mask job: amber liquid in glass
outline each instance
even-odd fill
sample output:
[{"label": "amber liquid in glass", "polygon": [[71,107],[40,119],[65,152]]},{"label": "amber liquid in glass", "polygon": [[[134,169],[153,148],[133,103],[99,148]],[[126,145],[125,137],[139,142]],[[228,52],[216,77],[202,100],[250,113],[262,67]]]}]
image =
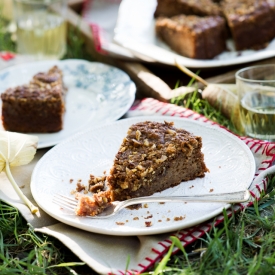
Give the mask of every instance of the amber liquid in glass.
[{"label": "amber liquid in glass", "polygon": [[33,12],[19,18],[17,24],[17,42],[18,40],[17,50],[20,54],[24,54],[33,55],[38,59],[59,59],[65,54],[66,50],[66,23],[63,18],[55,14],[43,13],[37,12]]},{"label": "amber liquid in glass", "polygon": [[254,138],[271,141],[275,141],[275,93],[257,92],[255,93],[249,94],[249,97],[245,97],[241,102],[240,107],[240,111],[242,123],[244,128],[247,135]]}]

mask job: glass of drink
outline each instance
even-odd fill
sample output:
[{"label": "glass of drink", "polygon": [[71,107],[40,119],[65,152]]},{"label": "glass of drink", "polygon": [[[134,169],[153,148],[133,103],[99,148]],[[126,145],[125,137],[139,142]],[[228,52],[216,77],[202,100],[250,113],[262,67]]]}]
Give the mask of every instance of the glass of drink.
[{"label": "glass of drink", "polygon": [[38,60],[47,59],[59,59],[66,53],[66,27],[65,14],[67,6],[66,0],[13,0],[14,16],[17,28],[17,52],[21,54],[32,55]]},{"label": "glass of drink", "polygon": [[240,119],[246,135],[258,139],[270,141],[275,141],[275,65],[269,64],[271,65],[262,65],[249,67],[239,70],[236,74],[236,79],[237,89],[240,107]]}]

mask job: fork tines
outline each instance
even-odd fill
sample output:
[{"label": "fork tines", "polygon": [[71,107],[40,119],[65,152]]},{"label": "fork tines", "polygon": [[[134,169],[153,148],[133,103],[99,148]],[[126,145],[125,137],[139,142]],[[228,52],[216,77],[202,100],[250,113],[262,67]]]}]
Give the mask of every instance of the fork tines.
[{"label": "fork tines", "polygon": [[54,194],[53,203],[54,203],[64,208],[69,210],[74,211],[77,205],[77,201],[74,199],[60,194],[56,194],[55,196]]}]

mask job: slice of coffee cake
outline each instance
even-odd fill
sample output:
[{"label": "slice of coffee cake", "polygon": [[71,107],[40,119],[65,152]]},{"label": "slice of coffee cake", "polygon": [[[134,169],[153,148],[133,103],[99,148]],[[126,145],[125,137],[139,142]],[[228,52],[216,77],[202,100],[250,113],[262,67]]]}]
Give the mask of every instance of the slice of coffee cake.
[{"label": "slice of coffee cake", "polygon": [[[162,123],[149,121],[145,121],[133,125],[129,128],[128,132],[121,145],[118,152],[115,157],[114,163],[105,181],[106,191],[100,191],[96,193],[89,199],[85,199],[85,196],[80,198],[78,206],[76,210],[76,214],[82,216],[87,214],[93,216],[102,212],[113,201],[121,201],[136,197],[149,196],[155,193],[177,185],[184,181],[192,180],[198,177],[204,177],[208,170],[204,162],[204,156],[201,151],[202,145],[202,139],[182,129],[175,128],[173,122],[166,122]],[[94,181],[90,180],[90,187],[94,187]]]},{"label": "slice of coffee cake", "polygon": [[202,145],[202,141],[201,137],[195,136],[182,129],[178,129],[173,126],[173,122],[157,123],[159,122],[144,121],[131,126],[128,131],[115,158],[113,166],[108,177],[108,185],[112,195],[112,200],[124,200],[135,197],[148,196],[179,184],[183,181],[187,181],[200,177],[204,177],[208,170],[204,162],[204,156],[201,151]]},{"label": "slice of coffee cake", "polygon": [[161,17],[156,20],[155,28],[157,36],[167,44],[171,49],[184,56],[197,59],[211,59],[223,52],[226,48],[225,37],[226,39],[226,27],[224,18],[217,16],[200,17],[192,15],[187,16],[185,15],[179,15],[169,18]]},{"label": "slice of coffee cake", "polygon": [[2,104],[2,122],[5,130],[26,133],[34,132],[41,133],[47,133],[60,131],[63,126],[63,117],[65,110],[65,95],[67,90],[64,86],[63,82],[62,71],[57,66],[53,66],[47,73],[37,73],[32,79],[29,84],[7,89],[6,91],[1,94]]}]

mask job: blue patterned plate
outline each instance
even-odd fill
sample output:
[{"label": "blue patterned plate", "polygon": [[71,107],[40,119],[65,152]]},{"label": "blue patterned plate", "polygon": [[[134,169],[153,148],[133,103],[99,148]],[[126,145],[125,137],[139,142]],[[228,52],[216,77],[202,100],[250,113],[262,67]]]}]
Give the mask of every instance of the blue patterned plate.
[{"label": "blue patterned plate", "polygon": [[[45,72],[55,64],[63,71],[65,84],[68,89],[68,93],[66,97],[66,110],[63,130],[56,133],[45,134],[33,133],[39,137],[38,148],[43,148],[55,145],[66,138],[76,133],[87,129],[90,127],[99,126],[116,120],[123,116],[131,106],[135,97],[136,87],[127,74],[120,70],[114,67],[100,63],[81,60],[66,60],[60,61],[45,61],[19,65],[10,67],[4,70],[0,71],[0,93],[11,87],[28,83],[32,76],[39,72]],[[1,124],[0,129],[3,129]]]}]

